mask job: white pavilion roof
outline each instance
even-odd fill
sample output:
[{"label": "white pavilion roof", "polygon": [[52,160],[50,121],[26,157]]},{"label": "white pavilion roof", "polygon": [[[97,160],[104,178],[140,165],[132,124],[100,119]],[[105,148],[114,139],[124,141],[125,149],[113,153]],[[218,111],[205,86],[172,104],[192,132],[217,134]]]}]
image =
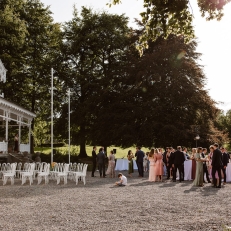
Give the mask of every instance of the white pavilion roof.
[{"label": "white pavilion roof", "polygon": [[27,110],[22,107],[15,104],[1,97],[0,98],[0,122],[1,120],[5,120],[5,118],[8,118],[10,120],[17,122],[21,122],[22,125],[30,125],[32,119],[36,117],[36,114],[33,113]]}]

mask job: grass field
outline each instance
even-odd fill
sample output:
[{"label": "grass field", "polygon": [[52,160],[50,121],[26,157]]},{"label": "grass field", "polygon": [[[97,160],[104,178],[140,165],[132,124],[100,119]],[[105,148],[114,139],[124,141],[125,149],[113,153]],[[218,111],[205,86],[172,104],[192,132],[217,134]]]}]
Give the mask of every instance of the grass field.
[{"label": "grass field", "polygon": [[[116,147],[112,146],[107,148],[107,153],[111,152],[109,151],[115,149],[116,149],[116,157],[117,159],[127,157],[128,151],[128,150],[132,150],[134,154],[136,150],[135,147],[125,148],[127,149],[123,149],[120,147]],[[35,150],[35,152],[41,152],[47,154],[51,153],[51,148],[47,147],[36,147]],[[73,153],[75,154],[79,153],[80,149],[80,147],[78,146],[73,146],[73,144],[70,148],[70,153],[73,154]],[[54,148],[55,149],[61,153],[66,154],[68,153],[68,146],[64,147]],[[92,154],[92,152],[93,146],[86,146],[86,151],[88,156],[91,156]],[[149,149],[147,148],[143,148],[141,149],[145,152],[149,151]],[[97,147],[97,153],[98,151],[100,147]]]}]

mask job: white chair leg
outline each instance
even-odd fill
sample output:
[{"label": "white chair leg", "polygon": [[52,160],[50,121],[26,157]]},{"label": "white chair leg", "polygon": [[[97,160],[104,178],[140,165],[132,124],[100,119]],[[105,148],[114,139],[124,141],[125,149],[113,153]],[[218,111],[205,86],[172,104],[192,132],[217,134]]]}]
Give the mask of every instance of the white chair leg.
[{"label": "white chair leg", "polygon": [[11,185],[14,185],[14,177],[15,176],[11,177]]},{"label": "white chair leg", "polygon": [[38,186],[41,182],[41,177],[39,176],[37,178],[38,182]]},{"label": "white chair leg", "polygon": [[3,185],[5,185],[7,181],[6,177],[4,175],[3,180]]},{"label": "white chair leg", "polygon": [[78,176],[76,174],[76,180],[75,178],[76,182],[76,186],[78,183]]}]

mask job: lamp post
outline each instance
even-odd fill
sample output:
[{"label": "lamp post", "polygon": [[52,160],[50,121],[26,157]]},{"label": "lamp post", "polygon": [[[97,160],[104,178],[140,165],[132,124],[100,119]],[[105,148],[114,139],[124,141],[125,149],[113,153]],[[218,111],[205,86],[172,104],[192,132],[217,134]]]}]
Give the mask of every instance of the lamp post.
[{"label": "lamp post", "polygon": [[195,138],[196,142],[196,149],[197,147],[197,142],[200,138],[200,136],[198,134]]}]

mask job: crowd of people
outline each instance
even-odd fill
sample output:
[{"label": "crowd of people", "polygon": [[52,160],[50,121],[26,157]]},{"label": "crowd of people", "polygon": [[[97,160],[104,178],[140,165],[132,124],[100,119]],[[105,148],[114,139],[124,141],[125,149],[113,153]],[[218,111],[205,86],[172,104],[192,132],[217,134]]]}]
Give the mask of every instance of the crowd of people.
[{"label": "crowd of people", "polygon": [[[214,144],[209,147],[209,154],[206,148],[199,147],[197,148],[193,148],[189,155],[187,148],[178,146],[176,150],[171,147],[167,147],[165,151],[161,148],[153,148],[148,152],[144,153],[140,147],[136,147],[136,151],[134,155],[129,149],[127,157],[128,161],[128,176],[131,177],[134,171],[133,160],[135,157],[138,170],[139,177],[144,177],[144,172],[149,172],[149,182],[163,181],[164,172],[166,173],[167,179],[176,182],[177,178],[177,171],[178,173],[178,177],[180,182],[184,181],[184,162],[188,160],[192,160],[192,168],[191,177],[195,186],[203,186],[205,182],[205,177],[206,175],[207,182],[212,184],[213,187],[221,188],[222,178],[222,174],[224,179],[222,184],[226,185],[226,168],[229,162],[230,157],[227,151],[224,147],[219,148],[218,144]],[[106,156],[103,148],[100,148],[98,154],[96,154],[96,147],[93,147],[92,155],[93,159],[92,178],[96,170],[96,163],[98,163],[98,169],[101,177],[106,177],[106,175],[110,177],[115,177],[115,168],[116,162],[114,152],[110,151],[108,158],[108,167],[106,172],[105,169],[105,164]],[[122,182],[128,183],[121,172],[119,174],[120,181],[115,183],[118,185],[124,185]]]}]

